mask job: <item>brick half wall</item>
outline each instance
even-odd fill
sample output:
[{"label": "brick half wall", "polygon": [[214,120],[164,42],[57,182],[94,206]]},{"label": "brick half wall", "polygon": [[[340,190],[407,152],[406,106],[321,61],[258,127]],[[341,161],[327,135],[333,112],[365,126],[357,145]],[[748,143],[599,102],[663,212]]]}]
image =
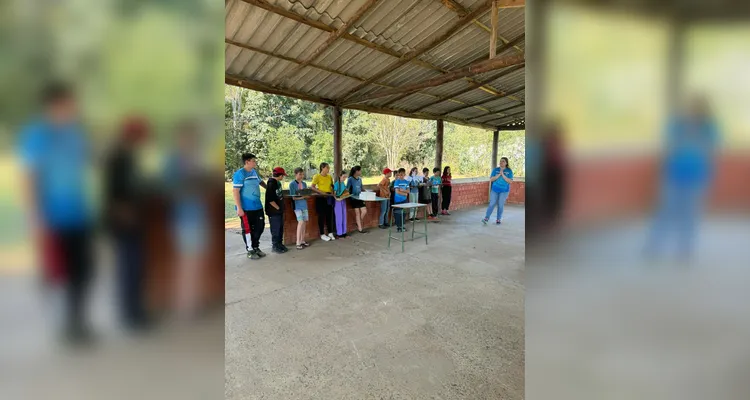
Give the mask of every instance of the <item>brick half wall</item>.
[{"label": "brick half wall", "polygon": [[[457,210],[479,206],[489,202],[489,182],[487,178],[479,179],[454,179],[450,210]],[[287,246],[296,244],[297,221],[288,194],[285,190],[284,241]],[[318,227],[318,216],[315,209],[315,198],[307,198],[309,218],[306,228],[306,240],[310,241],[320,238]],[[380,202],[365,202],[367,213],[363,222],[364,228],[375,228],[379,225]],[[525,204],[525,181],[516,181],[511,184],[511,190],[507,202],[509,204]],[[357,231],[355,212],[347,203],[347,232]],[[365,186],[370,190],[376,190],[376,186]],[[423,212],[420,210],[420,219]]]}]

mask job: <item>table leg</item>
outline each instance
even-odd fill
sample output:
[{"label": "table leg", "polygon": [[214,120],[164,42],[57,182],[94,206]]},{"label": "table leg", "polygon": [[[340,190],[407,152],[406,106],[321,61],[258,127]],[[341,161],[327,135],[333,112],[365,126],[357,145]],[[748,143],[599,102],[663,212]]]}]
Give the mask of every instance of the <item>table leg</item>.
[{"label": "table leg", "polygon": [[[411,241],[415,240],[414,239],[414,235],[415,233],[414,231],[415,225],[415,221],[416,220],[412,219],[412,228]],[[418,213],[416,212],[419,210],[413,209],[414,211],[414,218],[418,217]]]},{"label": "table leg", "polygon": [[405,225],[404,216],[405,213],[403,212],[404,210],[402,209],[401,215],[402,223],[401,227],[402,227],[401,231],[402,235],[401,241],[402,245],[402,254],[405,250],[404,248],[405,244],[405,236],[404,229]]},{"label": "table leg", "polygon": [[390,249],[391,243],[392,230],[393,220],[393,213],[389,213],[391,214],[390,217],[388,232],[388,249]]}]

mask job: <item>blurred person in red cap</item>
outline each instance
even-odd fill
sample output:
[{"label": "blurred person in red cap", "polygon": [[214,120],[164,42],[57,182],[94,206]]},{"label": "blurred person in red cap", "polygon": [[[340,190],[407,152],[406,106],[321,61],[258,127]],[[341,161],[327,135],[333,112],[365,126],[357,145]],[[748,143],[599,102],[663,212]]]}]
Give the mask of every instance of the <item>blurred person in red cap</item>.
[{"label": "blurred person in red cap", "polygon": [[143,303],[143,287],[145,260],[143,201],[143,188],[139,187],[142,177],[137,166],[138,153],[148,136],[150,128],[147,120],[139,117],[129,117],[123,122],[119,136],[106,162],[104,177],[104,221],[113,241],[116,263],[117,292],[121,322],[127,329],[139,329],[146,326],[146,315]]},{"label": "blurred person in red cap", "polygon": [[80,121],[75,96],[72,89],[65,84],[57,82],[44,87],[41,99],[42,114],[22,129],[20,136],[19,150],[25,176],[26,202],[29,208],[32,231],[42,244],[43,282],[51,289],[61,286],[65,289],[66,302],[64,336],[72,344],[88,343],[93,337],[87,318],[86,306],[94,270],[91,241],[92,237],[92,214],[86,194],[88,188],[86,176],[90,165],[90,153],[89,142]]},{"label": "blurred person in red cap", "polygon": [[379,219],[379,228],[383,229],[387,229],[389,227],[388,220],[388,213],[390,201],[391,194],[390,185],[390,178],[393,172],[390,168],[385,168],[383,171],[383,177],[378,185],[379,191],[379,197],[387,199],[380,202],[381,207]]},{"label": "blurred person in red cap", "polygon": [[283,223],[284,205],[282,187],[282,182],[287,175],[285,171],[282,167],[275,167],[272,172],[272,177],[270,177],[266,185],[265,204],[265,209],[269,219],[272,238],[272,252],[280,254],[285,253],[289,250],[283,243]]}]

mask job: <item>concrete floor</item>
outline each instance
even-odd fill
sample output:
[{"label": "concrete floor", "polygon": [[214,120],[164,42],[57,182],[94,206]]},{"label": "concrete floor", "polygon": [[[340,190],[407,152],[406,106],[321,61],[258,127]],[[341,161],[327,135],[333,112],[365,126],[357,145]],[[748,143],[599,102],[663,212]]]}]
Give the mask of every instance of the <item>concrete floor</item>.
[{"label": "concrete floor", "polygon": [[696,243],[695,258],[687,265],[676,258],[675,246],[665,251],[663,257],[645,260],[642,253],[649,227],[649,220],[634,218],[579,231],[561,233],[540,246],[529,242],[526,274],[526,394],[529,399],[586,400],[617,399],[670,399],[689,400],[750,398],[750,382],[747,378],[750,365],[750,315],[747,311],[750,298],[750,218],[746,215],[709,215],[704,218]]},{"label": "concrete floor", "polygon": [[458,211],[429,226],[429,245],[419,240],[407,244],[403,255],[398,248],[387,249],[387,231],[376,229],[365,235],[354,234],[350,239],[331,242],[315,241],[310,248],[281,255],[270,254],[260,261],[247,260],[241,238],[236,231],[226,231],[225,394],[227,399],[524,399],[524,207],[506,206],[504,225],[481,225],[484,208]]}]

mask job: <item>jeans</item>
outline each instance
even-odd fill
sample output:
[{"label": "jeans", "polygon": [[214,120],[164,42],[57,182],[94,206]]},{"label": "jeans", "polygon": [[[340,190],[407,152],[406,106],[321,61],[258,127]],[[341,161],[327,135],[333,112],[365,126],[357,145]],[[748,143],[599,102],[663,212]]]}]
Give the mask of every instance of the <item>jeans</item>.
[{"label": "jeans", "polygon": [[660,202],[654,218],[652,224],[649,240],[647,244],[647,252],[653,254],[660,250],[664,246],[664,241],[674,236],[677,240],[678,247],[684,257],[692,254],[693,244],[696,234],[696,228],[703,204],[705,188],[699,185],[693,187],[671,183],[667,183],[662,189]]},{"label": "jeans", "polygon": [[493,209],[497,206],[497,220],[501,220],[504,208],[504,204],[508,197],[509,192],[502,192],[498,193],[491,190],[490,193],[490,202],[486,214],[485,219],[489,219],[492,213]]},{"label": "jeans", "polygon": [[390,200],[380,201],[380,207],[381,207],[379,219],[379,225],[384,225],[388,222],[387,218]]},{"label": "jeans", "polygon": [[273,214],[269,215],[269,221],[272,238],[272,244],[275,249],[283,245],[283,212],[278,214]]},{"label": "jeans", "polygon": [[402,229],[404,224],[404,218],[405,218],[404,214],[404,210],[399,208],[397,208],[393,210],[393,218],[397,227],[397,228]]},{"label": "jeans", "polygon": [[[418,192],[410,192],[408,198],[410,203],[417,203],[418,201]],[[413,208],[409,210],[409,218],[415,218],[417,214],[417,208]]]},{"label": "jeans", "polygon": [[117,278],[121,320],[127,326],[134,326],[144,321],[145,313],[143,302],[143,288],[145,260],[145,250],[141,235],[137,232],[118,232],[115,237],[115,242],[117,261]]}]

